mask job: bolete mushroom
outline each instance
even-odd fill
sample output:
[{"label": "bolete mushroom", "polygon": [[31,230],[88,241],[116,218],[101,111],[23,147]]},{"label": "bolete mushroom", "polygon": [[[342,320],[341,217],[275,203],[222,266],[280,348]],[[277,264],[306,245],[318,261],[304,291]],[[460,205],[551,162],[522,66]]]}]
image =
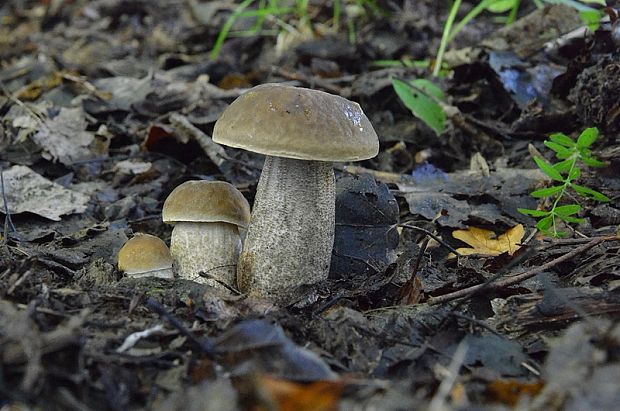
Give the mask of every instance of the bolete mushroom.
[{"label": "bolete mushroom", "polygon": [[335,183],[332,162],[361,160],[373,157],[378,153],[379,145],[376,133],[359,105],[344,98],[319,91],[275,84],[264,84],[251,89],[236,99],[223,113],[215,124],[213,140],[218,143],[267,155],[258,185],[249,228],[237,270],[237,279],[240,289],[249,294],[269,297],[280,303],[286,303],[297,297],[295,291],[300,285],[317,283],[327,278],[334,238],[335,216]]},{"label": "bolete mushroom", "polygon": [[168,279],[173,279],[173,260],[169,250],[165,243],[159,238],[149,234],[137,233],[123,245],[118,254],[118,266],[119,270],[125,272],[127,276],[135,278],[148,277],[154,277]]},{"label": "bolete mushroom", "polygon": [[250,219],[250,206],[242,194],[230,183],[218,181],[187,181],[174,189],[164,202],[162,216],[165,223],[174,224],[171,239],[171,252],[174,259],[178,277],[214,286],[219,286],[218,281],[231,286],[235,285],[237,260],[242,247],[239,228],[246,228]]}]

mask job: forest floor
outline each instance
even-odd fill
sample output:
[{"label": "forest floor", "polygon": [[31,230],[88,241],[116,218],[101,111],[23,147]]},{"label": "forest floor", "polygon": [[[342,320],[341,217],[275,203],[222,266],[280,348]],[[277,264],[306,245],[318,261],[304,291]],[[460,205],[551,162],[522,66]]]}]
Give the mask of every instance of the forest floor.
[{"label": "forest floor", "polygon": [[[499,20],[508,14],[483,12],[457,32],[448,44],[439,76],[430,75],[451,3],[426,0],[289,2],[253,2],[242,12],[237,1],[10,0],[0,3],[0,156],[3,224],[0,248],[0,409],[23,410],[331,410],[340,409],[613,410],[620,404],[620,201],[620,28],[614,8],[596,32],[587,31],[576,9],[558,4],[539,9],[524,1],[511,24]],[[117,269],[117,252],[134,233],[151,233],[169,244],[172,227],[162,222],[162,203],[174,188],[187,180],[223,180],[235,185],[252,205],[264,156],[212,143],[213,125],[227,106],[250,87],[265,83],[280,83],[322,90],[360,103],[381,140],[378,157],[352,164],[336,164],[336,235],[330,277],[285,306],[188,281],[128,277]],[[418,80],[430,80],[445,96],[426,99],[446,125],[437,131],[414,115],[392,85],[400,81],[414,99],[427,91]],[[543,169],[570,156],[574,147],[585,160],[565,168]],[[456,17],[459,22],[477,3],[464,1]],[[540,217],[522,214],[517,208],[539,210]],[[545,209],[559,213],[543,222]],[[549,236],[556,229],[565,233],[562,238]]]}]

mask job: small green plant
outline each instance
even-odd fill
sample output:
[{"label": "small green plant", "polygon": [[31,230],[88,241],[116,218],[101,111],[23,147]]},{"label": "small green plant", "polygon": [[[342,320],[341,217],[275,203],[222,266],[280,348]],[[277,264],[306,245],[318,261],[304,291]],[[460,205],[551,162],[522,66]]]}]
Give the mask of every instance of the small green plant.
[{"label": "small green plant", "polygon": [[[226,39],[230,37],[256,36],[269,34],[276,35],[282,31],[296,31],[291,22],[295,22],[300,27],[312,27],[315,12],[311,13],[311,7],[310,0],[296,0],[292,1],[278,0],[242,0],[234,9],[221,28],[209,56],[214,60],[217,58]],[[332,12],[330,21],[334,31],[338,31],[342,20],[346,20],[349,40],[353,42],[355,38],[355,19],[368,13],[386,16],[382,9],[378,6],[376,0],[354,0],[347,5],[343,5],[344,0],[334,0],[331,6]],[[242,20],[254,21],[252,26],[246,30],[232,31],[235,23]],[[264,29],[267,22],[276,27],[276,31]],[[346,19],[342,17],[346,14]]]},{"label": "small green plant", "polygon": [[543,144],[554,151],[559,162],[551,164],[540,157],[533,157],[538,166],[556,185],[534,191],[530,194],[536,198],[549,200],[552,204],[550,210],[537,210],[518,208],[519,212],[539,219],[535,227],[547,235],[554,237],[561,237],[566,236],[566,232],[558,230],[558,221],[560,220],[566,223],[581,223],[585,220],[574,216],[581,211],[581,204],[566,204],[560,205],[561,200],[567,195],[569,190],[573,191],[583,197],[603,202],[611,201],[608,197],[601,193],[588,187],[574,183],[581,175],[581,165],[593,167],[602,167],[607,165],[593,156],[590,147],[598,137],[598,128],[587,128],[581,133],[576,141],[561,133],[552,134]]},{"label": "small green plant", "polygon": [[393,88],[405,106],[411,110],[412,114],[424,122],[438,135],[442,133],[446,125],[446,113],[440,104],[446,100],[444,93],[440,88],[430,81],[425,79],[414,79],[409,81],[393,78],[391,80]]},{"label": "small green plant", "polygon": [[[506,14],[505,23],[510,25],[515,19],[522,0],[481,0],[457,23],[457,15],[463,0],[454,0],[452,4],[444,26],[442,36],[433,67],[432,76],[439,77],[448,71],[443,61],[447,47],[451,43],[467,24],[476,18],[485,11],[497,14]],[[419,118],[435,131],[439,136],[445,127],[438,127],[439,122],[430,123],[429,120],[438,119],[442,116],[434,112],[438,107],[427,108],[423,107],[424,99],[419,96],[425,92],[421,88],[407,87],[393,79],[392,85],[400,99],[412,111],[413,115]],[[574,8],[579,11],[582,19],[592,31],[598,27],[599,21],[604,12],[585,5],[589,3],[605,6],[605,0],[532,0],[539,9],[546,3],[563,4]],[[428,95],[425,100],[434,99],[434,95]],[[438,87],[424,87],[432,91]]]},{"label": "small green plant", "polygon": [[256,9],[250,10],[246,10],[256,0],[244,0],[237,6],[221,28],[213,47],[210,53],[210,57],[214,60],[217,58],[225,40],[231,35],[231,30],[235,22],[239,19],[255,18],[254,24],[250,29],[234,34],[240,36],[256,35],[262,30],[265,20],[269,17],[279,16],[298,11],[301,17],[305,17],[307,0],[297,1],[297,8],[285,7],[280,6],[277,0],[262,0],[258,1]]}]

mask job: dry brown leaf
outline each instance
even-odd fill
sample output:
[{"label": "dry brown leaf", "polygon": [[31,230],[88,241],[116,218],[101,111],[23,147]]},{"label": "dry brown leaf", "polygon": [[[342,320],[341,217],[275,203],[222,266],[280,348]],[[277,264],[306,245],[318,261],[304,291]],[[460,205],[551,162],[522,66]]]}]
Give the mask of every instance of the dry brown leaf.
[{"label": "dry brown leaf", "polygon": [[497,237],[493,231],[488,230],[475,227],[470,227],[466,230],[457,230],[452,233],[453,237],[468,244],[474,248],[458,248],[457,251],[462,255],[481,254],[479,255],[496,256],[505,253],[512,255],[520,248],[519,244],[525,233],[523,226],[518,224]]},{"label": "dry brown leaf", "polygon": [[534,382],[522,382],[514,380],[497,380],[489,383],[487,387],[487,393],[493,400],[498,401],[511,406],[516,406],[522,396],[536,397],[544,387],[544,383],[542,381]]},{"label": "dry brown leaf", "polygon": [[274,378],[267,376],[261,377],[262,388],[267,392],[280,411],[334,411],[338,409],[338,404],[345,386],[344,381],[318,381],[307,384],[303,384]]},{"label": "dry brown leaf", "polygon": [[41,77],[38,79],[33,81],[16,92],[16,96],[19,100],[26,101],[33,101],[40,97],[44,93],[62,84],[62,72],[54,72],[54,73]]}]

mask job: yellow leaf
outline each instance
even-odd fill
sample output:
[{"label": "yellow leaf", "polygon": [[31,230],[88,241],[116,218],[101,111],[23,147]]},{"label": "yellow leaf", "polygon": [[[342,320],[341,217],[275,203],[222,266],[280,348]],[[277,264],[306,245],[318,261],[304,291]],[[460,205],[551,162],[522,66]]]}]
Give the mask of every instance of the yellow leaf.
[{"label": "yellow leaf", "polygon": [[453,237],[462,241],[474,248],[460,248],[456,250],[462,255],[477,254],[491,256],[496,256],[506,252],[511,255],[520,248],[519,244],[525,233],[523,226],[518,224],[495,238],[494,232],[492,231],[475,227],[470,227],[466,230],[457,230],[452,233]]}]

